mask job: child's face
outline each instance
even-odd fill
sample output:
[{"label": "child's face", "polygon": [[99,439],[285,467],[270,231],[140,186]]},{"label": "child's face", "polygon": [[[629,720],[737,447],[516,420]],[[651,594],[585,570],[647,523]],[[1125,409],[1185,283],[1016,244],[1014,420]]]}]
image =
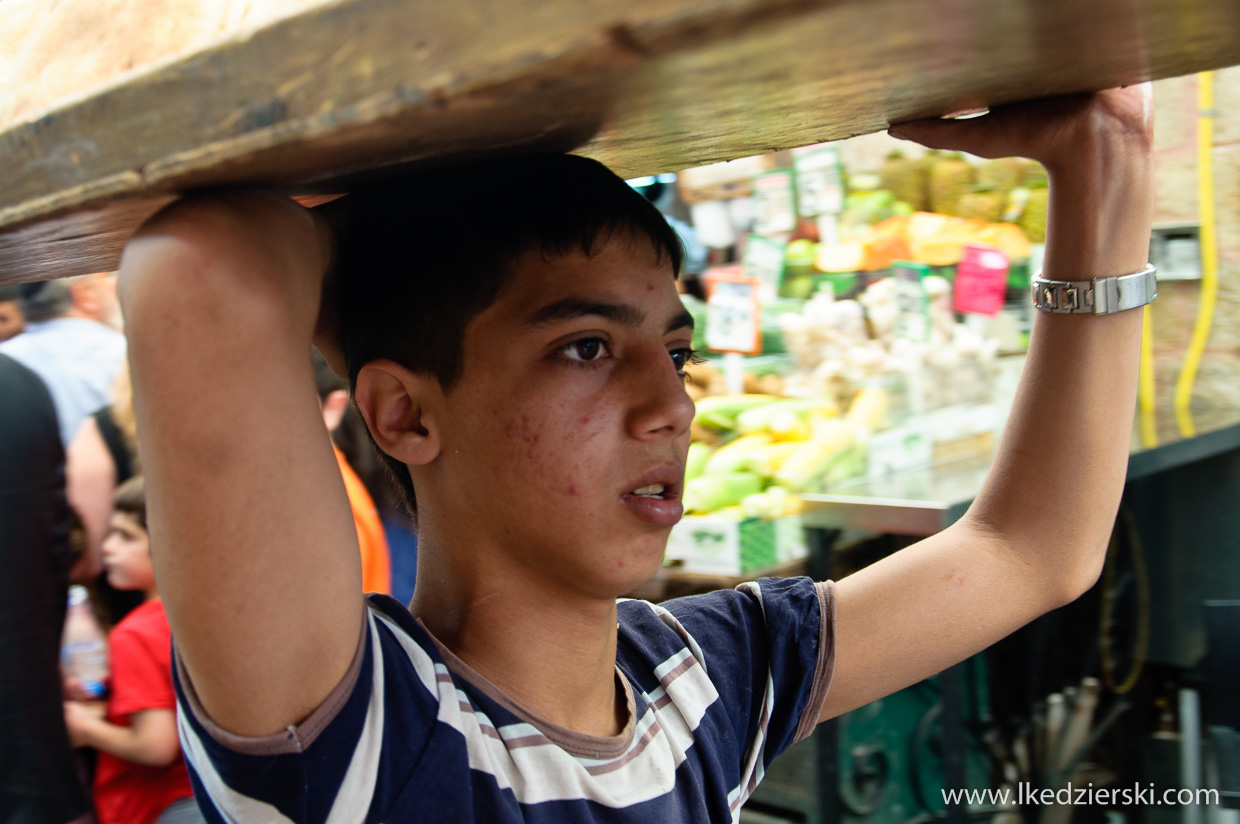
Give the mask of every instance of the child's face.
[{"label": "child's face", "polygon": [[22,331],[24,324],[20,304],[16,301],[0,301],[0,341],[6,340],[16,335]]},{"label": "child's face", "polygon": [[522,258],[498,300],[474,319],[465,332],[463,377],[445,400],[448,414],[441,428],[442,472],[438,491],[455,504],[473,503],[474,528],[517,556],[514,560],[575,590],[612,598],[649,578],[659,568],[671,526],[680,519],[684,467],[694,409],[679,372],[690,353],[692,323],[679,298],[669,262],[658,264],[648,244],[618,235],[591,259],[580,253],[545,260],[539,252]]},{"label": "child's face", "polygon": [[149,548],[148,534],[131,515],[121,512],[112,512],[109,528],[102,545],[103,562],[109,583],[117,589],[151,591],[155,583]]}]

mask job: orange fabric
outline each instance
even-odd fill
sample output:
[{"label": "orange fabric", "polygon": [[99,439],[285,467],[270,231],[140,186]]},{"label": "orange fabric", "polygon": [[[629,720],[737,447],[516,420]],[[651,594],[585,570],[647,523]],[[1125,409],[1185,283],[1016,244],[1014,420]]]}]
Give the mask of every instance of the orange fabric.
[{"label": "orange fabric", "polygon": [[342,474],[356,526],[361,553],[363,592],[390,594],[390,555],[382,523],[372,499],[361,480],[350,466],[341,449],[333,447]]}]

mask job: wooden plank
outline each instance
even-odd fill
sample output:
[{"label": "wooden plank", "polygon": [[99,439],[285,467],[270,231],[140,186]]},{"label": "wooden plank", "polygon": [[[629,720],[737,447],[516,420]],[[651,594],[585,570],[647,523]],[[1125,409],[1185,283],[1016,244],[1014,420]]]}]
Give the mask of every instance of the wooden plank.
[{"label": "wooden plank", "polygon": [[498,152],[578,149],[628,176],[668,171],[882,129],[892,122],[956,109],[1167,77],[1240,63],[1240,4],[1227,0],[841,0],[577,0],[341,0],[325,3],[285,0],[261,10],[275,22],[236,31],[152,57],[148,65],[108,75],[106,81],[44,109],[9,107],[15,120],[0,124],[0,282],[41,279],[112,268],[123,243],[146,215],[180,191],[203,186],[263,184],[303,194],[344,191],[369,174],[399,174],[403,167]]}]

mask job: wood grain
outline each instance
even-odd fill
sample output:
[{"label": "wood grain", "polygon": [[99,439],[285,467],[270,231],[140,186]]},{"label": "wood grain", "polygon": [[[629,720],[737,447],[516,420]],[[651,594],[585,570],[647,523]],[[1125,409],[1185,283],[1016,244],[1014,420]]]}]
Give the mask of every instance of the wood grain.
[{"label": "wood grain", "polygon": [[[222,185],[269,185],[297,194],[345,191],[364,177],[499,152],[574,150],[598,158],[626,177],[667,171],[879,130],[896,121],[1040,96],[1089,90],[1240,64],[1240,5],[1231,0],[841,0],[629,0],[337,0],[268,0],[269,5],[239,13],[233,0],[228,17],[205,17],[187,44],[143,59],[98,61],[94,85],[75,93],[49,62],[48,95],[28,90],[39,78],[29,54],[8,57],[7,67],[24,67],[23,105],[10,99],[11,81],[0,92],[0,282],[42,279],[113,268],[122,245],[146,216],[184,190]],[[31,101],[60,100],[31,113]]]}]

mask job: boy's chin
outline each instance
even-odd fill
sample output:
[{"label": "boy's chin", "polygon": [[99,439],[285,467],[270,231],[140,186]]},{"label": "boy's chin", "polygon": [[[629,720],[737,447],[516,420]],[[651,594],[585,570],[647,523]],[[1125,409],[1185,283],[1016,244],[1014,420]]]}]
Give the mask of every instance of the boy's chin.
[{"label": "boy's chin", "polygon": [[608,597],[623,597],[643,587],[653,579],[663,565],[665,553],[665,543],[661,543],[657,548],[647,547],[628,552],[616,558],[613,567],[609,570]]}]

